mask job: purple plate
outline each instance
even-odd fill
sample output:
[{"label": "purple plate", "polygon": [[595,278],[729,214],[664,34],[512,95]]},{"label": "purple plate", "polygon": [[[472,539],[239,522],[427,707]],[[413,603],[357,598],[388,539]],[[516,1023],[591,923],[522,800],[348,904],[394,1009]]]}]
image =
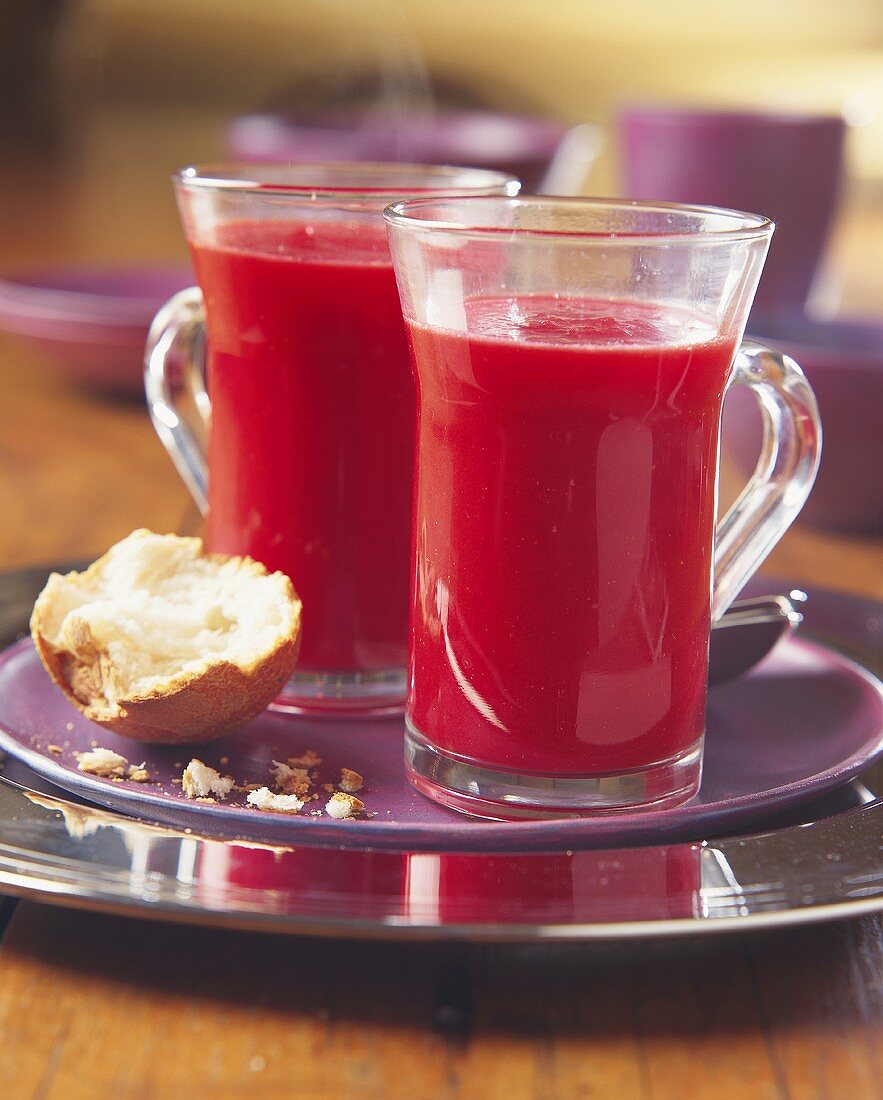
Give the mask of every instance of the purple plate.
[{"label": "purple plate", "polygon": [[[314,750],[323,758],[319,783],[335,781],[342,765],[357,770],[367,778],[361,796],[371,817],[339,822],[324,816],[267,814],[247,806],[244,793],[236,792],[226,804],[189,802],[173,781],[192,754],[186,748],[143,745],[106,733],[82,718],[49,681],[28,638],[10,647],[0,658],[0,745],[46,779],[93,802],[152,821],[209,834],[244,837],[257,842],[409,851],[557,851],[689,840],[742,827],[843,784],[867,767],[883,750],[883,687],[867,670],[821,645],[797,639],[785,640],[770,657],[744,678],[716,689],[710,694],[705,775],[699,796],[686,805],[668,810],[581,819],[494,823],[464,818],[421,797],[405,781],[402,759],[401,721],[332,723],[264,713],[235,735],[195,749],[194,754],[242,783],[269,781],[268,762]],[[77,772],[74,752],[88,749],[93,742],[123,753],[133,764],[144,760],[156,782],[148,785],[107,780]]]},{"label": "purple plate", "polygon": [[143,394],[143,354],[149,325],[158,309],[176,292],[194,283],[193,273],[186,264],[174,266],[148,266],[128,268],[58,268],[0,279],[0,330],[25,340],[73,378],[112,392],[137,396]]}]

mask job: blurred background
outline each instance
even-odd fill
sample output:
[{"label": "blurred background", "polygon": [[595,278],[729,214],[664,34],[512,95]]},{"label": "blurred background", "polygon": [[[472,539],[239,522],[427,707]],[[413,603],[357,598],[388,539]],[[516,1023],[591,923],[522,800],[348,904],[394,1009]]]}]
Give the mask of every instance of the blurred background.
[{"label": "blurred background", "polygon": [[[613,120],[622,103],[644,100],[843,113],[849,123],[847,207],[883,205],[883,14],[878,0],[776,0],[676,0],[663,6],[655,0],[482,0],[309,0],[15,0],[4,0],[6,31],[0,40],[0,92],[7,125],[25,145],[51,147],[79,165],[78,188],[65,191],[71,207],[67,245],[91,254],[128,255],[132,243],[120,238],[130,213],[124,188],[136,173],[143,190],[142,216],[162,218],[155,235],[137,243],[143,255],[163,256],[177,243],[167,173],[186,162],[226,157],[225,128],[233,116],[335,99],[362,82],[365,97],[395,105],[430,94],[437,84],[464,102],[602,127],[607,141],[584,187],[594,194],[615,194],[621,185]],[[25,259],[48,242],[22,242]]]},{"label": "blurred background", "polygon": [[[811,319],[859,318],[859,331],[824,337],[825,346],[851,344],[863,358],[860,403],[878,416],[881,379],[879,318],[883,311],[883,16],[879,0],[675,0],[663,6],[656,0],[444,0],[70,0],[5,0],[0,53],[0,192],[4,213],[0,250],[0,327],[16,339],[0,344],[0,368],[23,395],[16,422],[5,424],[10,461],[0,483],[0,505],[42,527],[43,559],[74,549],[101,549],[111,540],[49,519],[60,507],[47,478],[67,478],[82,510],[78,474],[32,446],[25,464],[12,439],[28,450],[27,395],[36,409],[61,388],[66,399],[58,424],[90,418],[95,402],[128,393],[133,404],[104,405],[105,461],[126,466],[115,450],[127,440],[165,500],[153,523],[179,525],[187,500],[139,407],[140,340],[155,298],[188,281],[185,254],[168,175],[183,164],[241,158],[318,159],[318,155],[505,163],[518,169],[533,188],[614,196],[628,191],[619,120],[627,105],[670,104],[698,108],[839,116],[846,122],[845,145],[832,170],[837,185],[805,314]],[[135,498],[88,504],[115,537],[147,519]],[[834,517],[841,531],[883,530],[879,468],[866,440],[856,460],[867,468],[864,480],[876,488],[874,523]],[[784,186],[793,196],[814,186],[814,165],[795,161]],[[7,538],[4,566],[35,557],[33,531],[19,543]],[[879,546],[855,539],[854,552],[879,565]],[[118,324],[112,335],[101,329],[100,308],[110,309]],[[66,328],[86,311],[90,326],[85,333]],[[98,298],[85,282],[103,264]],[[758,145],[756,174],[768,167]],[[852,423],[852,408],[830,414]],[[515,117],[515,127],[501,127],[499,115]],[[57,296],[37,300],[42,285]],[[347,130],[351,146],[334,145]],[[530,119],[553,129],[530,129]]]}]

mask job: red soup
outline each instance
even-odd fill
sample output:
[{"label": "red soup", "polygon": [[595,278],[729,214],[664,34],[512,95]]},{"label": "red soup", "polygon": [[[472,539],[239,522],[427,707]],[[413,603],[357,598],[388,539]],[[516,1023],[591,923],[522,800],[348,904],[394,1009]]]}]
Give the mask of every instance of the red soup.
[{"label": "red soup", "polygon": [[213,551],[247,554],[290,576],[305,605],[300,670],[378,670],[405,665],[414,400],[405,330],[383,224],[316,220],[307,225],[268,221],[219,225],[214,243],[193,245],[193,261],[205,298],[212,419],[209,445],[208,544]]},{"label": "red soup", "polygon": [[693,316],[650,305],[528,296],[467,300],[468,334],[410,326],[419,379],[409,722],[445,753],[487,766],[533,773],[588,775],[635,769],[676,755],[699,741],[704,727],[718,434],[721,404],[736,345]]}]

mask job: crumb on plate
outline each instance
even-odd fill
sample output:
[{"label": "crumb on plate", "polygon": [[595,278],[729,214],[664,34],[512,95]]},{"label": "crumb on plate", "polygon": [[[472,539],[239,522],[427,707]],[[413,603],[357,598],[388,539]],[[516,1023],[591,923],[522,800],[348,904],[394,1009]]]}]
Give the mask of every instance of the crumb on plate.
[{"label": "crumb on plate", "polygon": [[128,759],[108,748],[94,747],[91,751],[74,753],[78,763],[78,770],[104,778],[122,778],[128,766]]},{"label": "crumb on plate", "polygon": [[215,795],[221,799],[225,799],[234,785],[234,779],[229,776],[223,776],[215,769],[205,764],[197,758],[192,758],[183,772],[182,779],[183,791],[187,798],[194,799]]},{"label": "crumb on plate", "polygon": [[272,792],[268,787],[264,786],[250,792],[247,796],[247,802],[260,810],[281,813],[297,813],[303,808],[304,804],[295,794],[280,794]]},{"label": "crumb on plate", "polygon": [[329,799],[325,806],[325,812],[331,817],[338,820],[350,818],[363,811],[365,807],[361,800],[350,794],[338,792]]},{"label": "crumb on plate", "polygon": [[341,771],[340,779],[338,785],[341,791],[349,793],[354,793],[360,790],[364,783],[363,776],[354,770],[344,767]]},{"label": "crumb on plate", "polygon": [[293,767],[289,764],[273,760],[271,767],[274,778],[275,786],[280,793],[300,796],[306,794],[309,790],[311,782],[307,769],[302,767]]},{"label": "crumb on plate", "polygon": [[322,763],[322,759],[315,751],[310,749],[305,752],[301,757],[289,757],[287,761],[288,765],[294,767],[299,766],[309,768],[319,767]]}]

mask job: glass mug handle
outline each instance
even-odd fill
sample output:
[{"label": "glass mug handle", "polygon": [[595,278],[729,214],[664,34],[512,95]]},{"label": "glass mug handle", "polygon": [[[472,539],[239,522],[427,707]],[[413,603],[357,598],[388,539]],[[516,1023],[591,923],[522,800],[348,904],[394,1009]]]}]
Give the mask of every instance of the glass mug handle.
[{"label": "glass mug handle", "polygon": [[753,475],[716,529],[712,619],[719,620],[742,587],[785,532],[802,507],[814,483],[820,457],[822,430],[815,396],[799,365],[788,356],[759,344],[746,342],[738,349],[729,386],[744,385],[754,392],[761,410],[763,429],[762,451]]},{"label": "glass mug handle", "polygon": [[160,309],[150,326],[145,353],[145,389],[149,411],[155,429],[201,512],[205,515],[207,508],[207,466],[205,445],[210,416],[210,403],[205,383],[205,333],[203,297],[198,287],[192,287],[179,292]]}]

